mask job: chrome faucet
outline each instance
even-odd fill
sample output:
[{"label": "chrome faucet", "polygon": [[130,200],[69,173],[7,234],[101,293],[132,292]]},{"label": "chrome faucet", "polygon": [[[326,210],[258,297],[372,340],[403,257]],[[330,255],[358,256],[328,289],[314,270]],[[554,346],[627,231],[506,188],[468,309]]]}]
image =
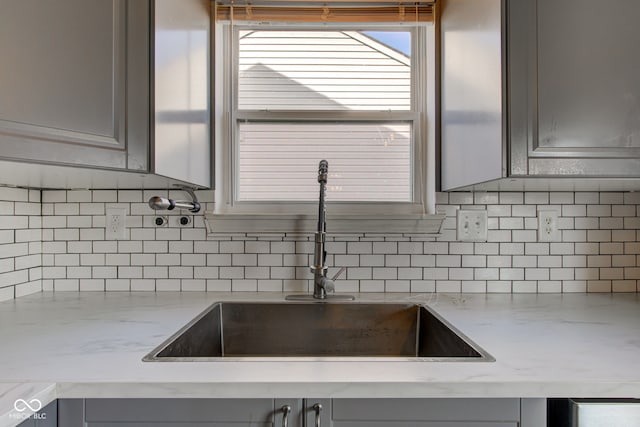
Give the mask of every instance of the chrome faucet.
[{"label": "chrome faucet", "polygon": [[351,300],[356,299],[350,295],[328,295],[328,292],[335,292],[335,280],[346,270],[343,266],[331,279],[327,277],[328,268],[326,264],[327,251],[325,247],[326,239],[326,213],[325,196],[328,173],[328,162],[325,160],[321,160],[318,169],[318,176],[317,180],[320,185],[319,200],[319,207],[317,229],[315,233],[315,239],[313,264],[309,267],[314,276],[314,290],[312,295],[290,295],[285,298],[288,300],[307,300],[311,298],[317,300]]}]

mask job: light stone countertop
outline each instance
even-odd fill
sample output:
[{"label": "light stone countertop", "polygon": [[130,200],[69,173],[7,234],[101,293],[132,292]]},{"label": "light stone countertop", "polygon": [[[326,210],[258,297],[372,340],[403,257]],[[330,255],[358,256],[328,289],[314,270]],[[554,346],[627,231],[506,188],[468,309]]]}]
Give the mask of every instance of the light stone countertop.
[{"label": "light stone countertop", "polygon": [[640,297],[636,294],[533,294],[529,295],[483,294],[359,294],[357,300],[426,303],[495,358],[496,362],[439,362],[285,361],[141,362],[144,356],[214,302],[240,300],[283,300],[284,293],[72,293],[60,292],[38,294],[0,303],[0,384],[0,419],[11,411],[16,398],[28,400],[36,396],[50,396],[43,405],[56,398],[141,397],[546,397],[597,397],[640,398]]}]

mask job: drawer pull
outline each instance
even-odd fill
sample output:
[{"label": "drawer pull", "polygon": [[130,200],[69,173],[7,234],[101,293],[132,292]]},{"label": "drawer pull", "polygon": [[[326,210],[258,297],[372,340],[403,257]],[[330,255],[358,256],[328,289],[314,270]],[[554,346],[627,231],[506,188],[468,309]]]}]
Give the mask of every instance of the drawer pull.
[{"label": "drawer pull", "polygon": [[291,410],[292,409],[290,405],[285,405],[281,408],[283,412],[283,419],[282,426],[284,427],[288,427],[288,417]]},{"label": "drawer pull", "polygon": [[315,411],[315,427],[320,427],[321,425],[321,415],[322,405],[319,403],[315,403],[317,404],[314,404],[313,408]]}]

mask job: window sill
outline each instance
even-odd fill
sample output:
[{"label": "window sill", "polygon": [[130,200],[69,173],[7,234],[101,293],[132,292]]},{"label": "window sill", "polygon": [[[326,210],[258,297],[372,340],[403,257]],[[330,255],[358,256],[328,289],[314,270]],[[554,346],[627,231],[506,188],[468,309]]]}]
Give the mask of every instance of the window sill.
[{"label": "window sill", "polygon": [[[328,228],[327,234],[344,234],[365,233],[388,234],[400,233],[421,234],[438,234],[446,216],[442,214],[422,215],[331,215],[327,217]],[[312,215],[283,215],[251,214],[227,214],[205,213],[205,222],[208,234],[261,233],[312,234],[317,231],[317,217]]]}]

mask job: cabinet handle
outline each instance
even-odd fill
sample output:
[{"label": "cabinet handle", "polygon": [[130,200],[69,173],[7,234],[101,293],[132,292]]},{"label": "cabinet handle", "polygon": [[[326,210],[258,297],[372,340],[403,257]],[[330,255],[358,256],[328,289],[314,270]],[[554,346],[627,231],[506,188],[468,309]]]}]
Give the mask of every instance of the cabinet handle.
[{"label": "cabinet handle", "polygon": [[315,410],[315,427],[320,427],[321,425],[321,415],[322,405],[319,403],[317,403],[313,405],[313,409]]},{"label": "cabinet handle", "polygon": [[285,405],[281,408],[283,412],[283,419],[282,426],[284,427],[288,427],[288,417],[291,410],[292,409],[290,405]]}]

